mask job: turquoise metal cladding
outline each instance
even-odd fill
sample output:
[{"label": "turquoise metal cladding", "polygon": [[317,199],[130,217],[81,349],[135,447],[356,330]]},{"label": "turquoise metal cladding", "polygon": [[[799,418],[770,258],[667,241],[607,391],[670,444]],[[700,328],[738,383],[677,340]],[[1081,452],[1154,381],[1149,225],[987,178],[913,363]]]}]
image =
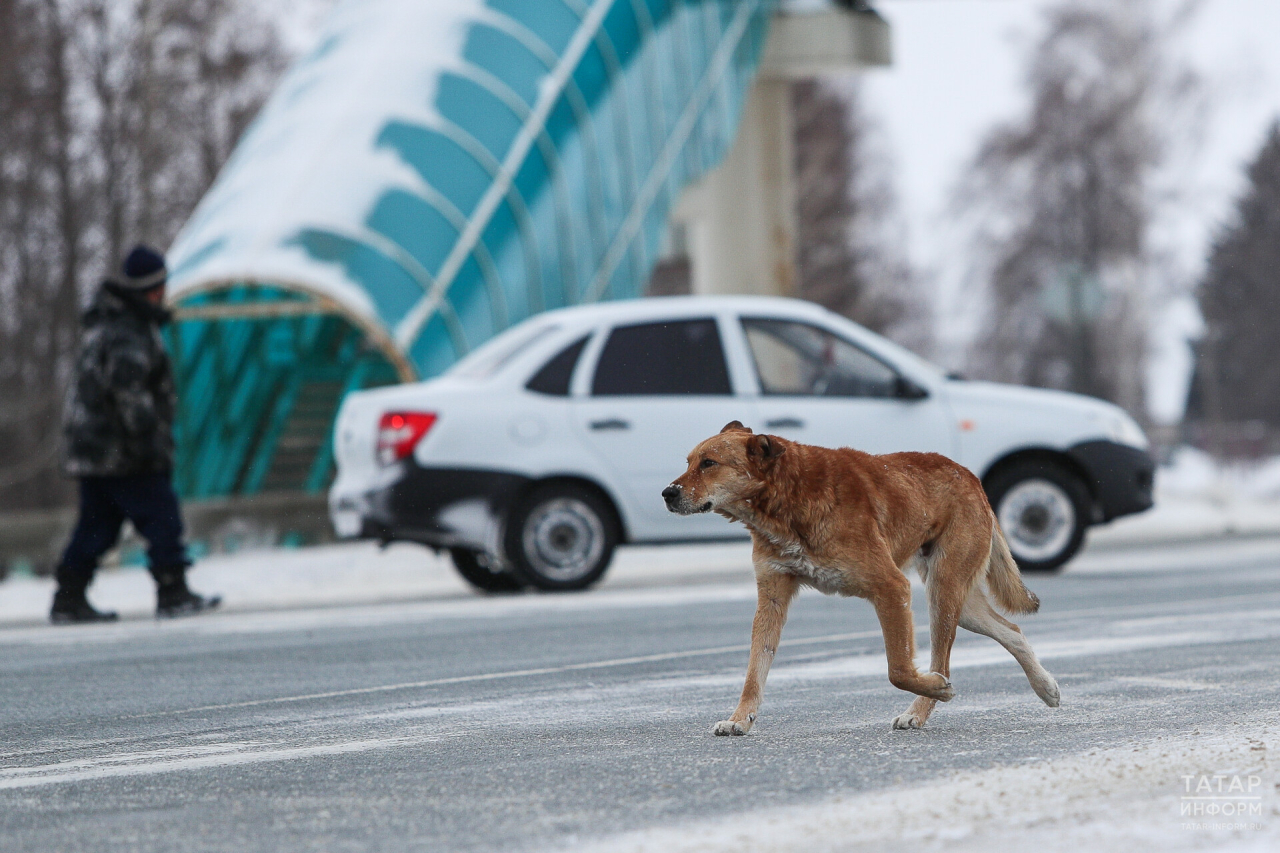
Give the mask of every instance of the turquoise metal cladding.
[{"label": "turquoise metal cladding", "polygon": [[679,192],[722,161],[732,142],[777,0],[351,0],[336,7],[319,47],[290,70],[171,249],[171,290],[180,314],[170,333],[180,387],[177,484],[188,498],[325,488],[332,472],[330,429],[341,395],[360,387],[434,376],[498,332],[546,308],[642,295]]},{"label": "turquoise metal cladding", "polygon": [[439,75],[430,124],[390,118],[376,138],[376,147],[392,152],[421,177],[421,188],[389,187],[370,209],[362,229],[378,241],[317,228],[300,230],[293,240],[315,259],[340,265],[346,276],[362,284],[398,345],[423,377],[433,375],[499,331],[542,310],[585,302],[640,296],[654,263],[669,212],[682,188],[717,164],[730,147],[775,3],[768,0],[488,0],[484,17],[469,24],[461,52]]},{"label": "turquoise metal cladding", "polygon": [[252,316],[180,320],[166,328],[167,343],[174,358],[180,402],[175,430],[177,448],[175,484],[184,497],[200,498],[271,491],[318,492],[327,486],[332,472],[332,416],[341,397],[350,390],[395,382],[396,371],[377,350],[368,347],[361,331],[338,312],[318,310],[305,298],[283,289],[241,285],[198,296],[183,302],[185,311],[269,306],[275,310],[299,309],[293,316],[256,317]]}]

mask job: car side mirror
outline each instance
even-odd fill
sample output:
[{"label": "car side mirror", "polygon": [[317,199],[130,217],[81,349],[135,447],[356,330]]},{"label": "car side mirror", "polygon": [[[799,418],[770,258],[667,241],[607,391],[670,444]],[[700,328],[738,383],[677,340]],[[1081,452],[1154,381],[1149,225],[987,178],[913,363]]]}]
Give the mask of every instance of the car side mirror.
[{"label": "car side mirror", "polygon": [[930,394],[926,389],[915,382],[903,376],[899,375],[896,380],[895,385],[895,397],[907,400],[918,400],[927,398]]}]

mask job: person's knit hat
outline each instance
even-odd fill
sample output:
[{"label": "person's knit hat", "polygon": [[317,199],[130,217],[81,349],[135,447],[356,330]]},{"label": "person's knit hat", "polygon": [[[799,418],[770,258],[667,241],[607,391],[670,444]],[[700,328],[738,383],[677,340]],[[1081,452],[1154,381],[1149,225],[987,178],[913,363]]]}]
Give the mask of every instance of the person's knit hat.
[{"label": "person's knit hat", "polygon": [[125,289],[135,291],[147,291],[166,282],[167,272],[164,256],[157,251],[147,246],[140,244],[133,248],[124,261],[122,267],[123,277],[116,280],[116,284]]}]

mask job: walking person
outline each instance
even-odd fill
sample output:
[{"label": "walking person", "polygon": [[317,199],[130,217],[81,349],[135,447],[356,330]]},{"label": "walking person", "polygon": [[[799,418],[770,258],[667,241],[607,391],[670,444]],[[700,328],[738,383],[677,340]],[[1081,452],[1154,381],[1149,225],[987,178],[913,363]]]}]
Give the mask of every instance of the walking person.
[{"label": "walking person", "polygon": [[184,577],[190,563],[185,549],[180,508],[171,480],[174,463],[173,426],[176,400],[170,360],[158,329],[171,319],[163,304],[167,275],[163,255],[141,245],[134,248],[123,263],[122,276],[104,281],[82,318],[83,332],[65,417],[66,472],[79,479],[79,514],[77,526],[56,570],[57,588],[51,610],[51,621],[60,624],[116,620],[117,613],[95,610],[85,595],[102,555],[117,543],[126,518],[148,542],[149,569],[157,584],[157,617],[175,617],[217,608],[221,597],[204,597],[189,591]]}]

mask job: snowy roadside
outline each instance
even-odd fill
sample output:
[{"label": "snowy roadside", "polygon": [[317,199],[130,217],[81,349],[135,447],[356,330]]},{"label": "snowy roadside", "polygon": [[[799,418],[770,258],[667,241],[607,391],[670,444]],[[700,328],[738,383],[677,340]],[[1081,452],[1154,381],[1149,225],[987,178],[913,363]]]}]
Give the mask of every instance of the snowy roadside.
[{"label": "snowy roadside", "polygon": [[[447,554],[437,555],[425,547],[400,542],[383,549],[374,543],[360,542],[291,549],[262,549],[208,557],[197,562],[187,577],[196,592],[222,594],[227,612],[374,604],[392,602],[474,597],[472,589],[457,575]],[[712,580],[751,580],[750,544],[737,542],[711,545],[620,548],[600,589],[697,583]],[[123,618],[146,617],[154,612],[154,583],[142,566],[100,570],[88,594],[98,608],[118,611]],[[0,583],[0,624],[45,622],[54,586],[51,578],[13,576]]]},{"label": "snowy roadside", "polygon": [[1148,512],[1120,519],[1108,525],[1092,528],[1087,539],[1092,548],[1121,547],[1222,537],[1280,535],[1280,456],[1256,465],[1221,465],[1201,451],[1184,447],[1176,451],[1170,464],[1158,469],[1156,479],[1156,507]]},{"label": "snowy roadside", "polygon": [[1086,851],[1125,853],[1134,850],[1186,851],[1219,850],[1270,852],[1280,848],[1280,792],[1277,788],[1277,752],[1280,748],[1280,716],[1274,714],[1241,720],[1212,735],[1144,740],[1139,733],[1131,745],[1029,764],[956,774],[924,785],[832,799],[816,806],[769,808],[767,791],[744,793],[760,807],[745,801],[732,806],[748,812],[733,817],[626,834],[570,848],[581,853],[702,853],[749,850],[755,853],[872,850],[945,850],[949,853],[986,853],[991,850]]},{"label": "snowy roadside", "polygon": [[[466,597],[475,594],[456,574],[447,556],[405,542],[381,549],[374,543],[346,543],[305,548],[252,550],[205,558],[195,565],[189,578],[196,591],[223,594],[227,610],[248,611]],[[1171,466],[1160,469],[1157,479],[1157,506],[1153,510],[1089,530],[1087,548],[1066,570],[1084,572],[1106,570],[1116,562],[1109,556],[1123,554],[1126,564],[1132,563],[1135,550],[1151,549],[1151,569],[1168,564],[1171,546],[1200,542],[1202,547],[1249,547],[1251,540],[1270,554],[1273,539],[1280,538],[1280,460],[1246,471],[1219,468],[1196,451],[1181,450]],[[600,589],[713,582],[750,581],[750,544],[736,542],[723,544],[621,548]],[[144,569],[133,567],[101,571],[89,593],[96,606],[119,611],[125,618],[149,616],[154,610],[154,585]],[[51,579],[13,576],[0,583],[0,623],[32,623],[45,621],[54,586]]]}]

